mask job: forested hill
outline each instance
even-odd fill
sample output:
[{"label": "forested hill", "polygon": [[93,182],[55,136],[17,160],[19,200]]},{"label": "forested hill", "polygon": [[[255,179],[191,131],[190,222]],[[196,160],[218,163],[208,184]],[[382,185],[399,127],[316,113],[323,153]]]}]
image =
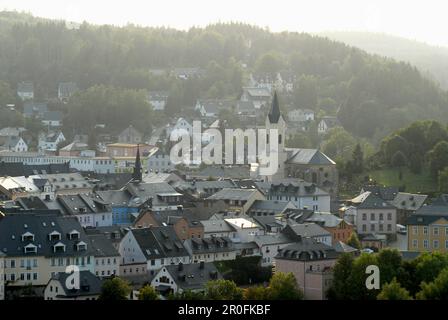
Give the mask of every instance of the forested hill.
[{"label": "forested hill", "polygon": [[334,40],[343,42],[349,45],[357,47],[371,53],[393,58],[395,59],[409,62],[414,65],[434,79],[439,82],[442,88],[448,89],[448,47],[442,47],[429,45],[424,43],[404,38],[385,34],[364,32],[327,32],[320,34]]},{"label": "forested hill", "polygon": [[[354,135],[362,137],[382,136],[415,120],[428,119],[448,120],[448,94],[442,91],[431,81],[423,77],[416,68],[408,64],[371,55],[341,43],[303,33],[272,33],[267,30],[243,24],[219,24],[184,31],[162,28],[145,28],[129,25],[125,27],[97,26],[84,23],[75,28],[67,28],[65,22],[35,19],[28,15],[3,12],[0,16],[0,79],[6,82],[14,93],[19,81],[34,81],[37,100],[55,96],[58,82],[75,81],[81,89],[87,89],[95,85],[113,86],[117,88],[159,90],[169,90],[171,99],[168,111],[172,116],[182,105],[193,104],[200,97],[217,98],[238,97],[250,72],[267,72],[288,71],[297,76],[296,89],[290,98],[294,107],[315,109],[330,114],[337,112],[342,125]],[[206,71],[203,78],[183,81],[163,76],[153,70],[176,67],[199,67]],[[80,128],[84,125],[82,117],[70,123]],[[1,92],[8,91],[5,85],[0,86],[0,103],[4,103]]]}]

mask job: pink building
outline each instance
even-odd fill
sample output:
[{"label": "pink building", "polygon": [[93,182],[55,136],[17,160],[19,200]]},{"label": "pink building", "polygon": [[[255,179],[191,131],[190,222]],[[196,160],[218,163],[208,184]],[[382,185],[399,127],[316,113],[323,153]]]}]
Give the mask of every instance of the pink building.
[{"label": "pink building", "polygon": [[298,286],[303,291],[306,300],[322,300],[326,299],[326,293],[331,284],[333,277],[332,269],[336,262],[339,253],[332,247],[316,241],[310,238],[302,238],[301,241],[290,245],[280,250],[278,254],[275,258],[275,272],[291,273],[295,276]]}]

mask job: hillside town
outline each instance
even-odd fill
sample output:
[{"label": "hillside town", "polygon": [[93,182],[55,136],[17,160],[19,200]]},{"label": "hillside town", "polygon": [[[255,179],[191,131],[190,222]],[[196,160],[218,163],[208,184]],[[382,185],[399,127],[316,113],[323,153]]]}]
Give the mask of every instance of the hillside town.
[{"label": "hillside town", "polygon": [[[325,300],[332,283],[334,266],[341,255],[371,254],[385,248],[396,248],[404,259],[414,258],[423,252],[446,251],[448,247],[448,194],[432,200],[425,194],[401,192],[398,186],[385,186],[366,183],[353,197],[342,197],[339,192],[339,175],[336,162],[319,149],[289,148],[285,146],[285,137],[299,130],[306,131],[317,118],[312,110],[299,109],[283,114],[276,91],[292,90],[292,84],[278,74],[275,78],[251,76],[252,87],[245,87],[236,108],[237,116],[249,123],[266,109],[265,129],[275,128],[279,131],[278,172],[271,176],[261,176],[252,164],[235,165],[173,164],[170,157],[173,135],[177,141],[182,135],[193,136],[192,118],[182,117],[153,130],[151,136],[145,136],[130,124],[117,136],[107,135],[92,151],[85,137],[79,136],[68,142],[60,129],[63,125],[61,114],[48,110],[45,103],[36,103],[33,98],[33,83],[19,83],[17,94],[24,102],[24,117],[35,116],[48,128],[38,136],[37,148],[28,147],[26,128],[5,127],[0,130],[3,143],[0,157],[0,299],[16,299],[28,295],[47,300],[99,299],[103,281],[117,277],[127,280],[132,286],[131,300],[143,287],[150,285],[163,300],[170,294],[204,291],[208,281],[233,278],[245,261],[254,261],[253,274],[246,274],[244,287],[266,283],[274,273],[292,273],[306,300]],[[218,117],[220,108],[229,108],[232,102],[220,100],[198,100],[195,109],[207,128],[223,129],[225,125]],[[78,290],[68,289],[66,267],[75,265],[80,269],[81,286]],[[166,92],[148,92],[148,98],[155,111],[165,110]],[[75,83],[60,83],[58,90],[58,99],[69,99],[76,89]],[[338,124],[336,119],[324,117],[315,124],[320,135]],[[190,77],[199,70],[189,70],[178,77]],[[260,269],[268,275],[258,281]],[[212,140],[204,138],[201,143],[206,146]]]}]

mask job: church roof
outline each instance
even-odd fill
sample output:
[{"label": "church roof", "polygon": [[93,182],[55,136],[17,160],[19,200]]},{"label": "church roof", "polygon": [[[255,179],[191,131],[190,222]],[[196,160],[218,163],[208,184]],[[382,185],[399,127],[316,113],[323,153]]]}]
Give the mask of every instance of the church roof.
[{"label": "church roof", "polygon": [[268,115],[270,123],[278,123],[279,120],[281,115],[278,101],[277,93],[275,90],[271,108],[271,109]]},{"label": "church roof", "polygon": [[326,155],[317,149],[313,149],[291,148],[284,148],[288,153],[288,158],[287,163],[305,164],[328,165],[333,165],[336,163]]}]

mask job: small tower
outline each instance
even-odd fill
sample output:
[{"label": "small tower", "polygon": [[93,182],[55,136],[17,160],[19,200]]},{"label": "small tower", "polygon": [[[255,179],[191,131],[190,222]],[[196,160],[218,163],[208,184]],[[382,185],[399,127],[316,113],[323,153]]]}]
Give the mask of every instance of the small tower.
[{"label": "small tower", "polygon": [[270,138],[269,135],[269,129],[278,129],[278,169],[276,174],[270,177],[267,177],[267,179],[272,181],[276,180],[283,179],[285,175],[285,163],[287,159],[287,155],[285,149],[286,123],[280,111],[278,98],[276,90],[274,93],[271,108],[266,118],[265,126],[267,131],[267,146],[269,151]]},{"label": "small tower", "polygon": [[135,182],[141,182],[142,180],[142,169],[141,162],[140,158],[139,145],[137,145],[137,150],[135,163],[132,179]]}]

